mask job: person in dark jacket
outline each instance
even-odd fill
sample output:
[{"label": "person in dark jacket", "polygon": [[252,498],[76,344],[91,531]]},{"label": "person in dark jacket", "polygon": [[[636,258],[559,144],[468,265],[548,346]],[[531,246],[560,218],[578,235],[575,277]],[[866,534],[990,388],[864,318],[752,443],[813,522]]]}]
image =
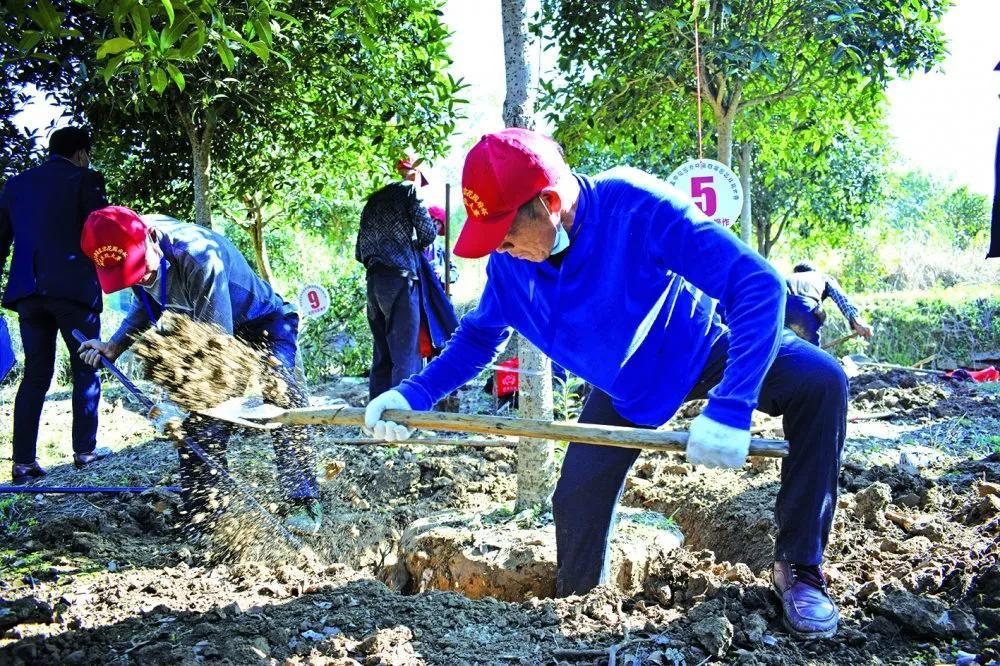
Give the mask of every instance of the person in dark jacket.
[{"label": "person in dark jacket", "polygon": [[787,291],[785,313],[785,326],[806,341],[818,346],[820,342],[820,330],[826,320],[827,315],[822,306],[823,301],[828,298],[834,301],[848,322],[853,332],[866,339],[870,339],[874,331],[861,319],[857,308],[853,306],[834,278],[818,270],[810,262],[801,262],[794,267],[792,275],[786,278]]},{"label": "person in dark jacket", "polygon": [[91,143],[88,133],[79,127],[68,127],[53,132],[49,146],[49,160],[9,179],[0,195],[0,278],[13,245],[13,254],[1,305],[17,313],[25,358],[24,372],[14,404],[12,483],[25,483],[45,474],[35,456],[41,410],[54,370],[57,332],[69,348],[73,383],[73,417],[72,442],[74,463],[79,469],[109,454],[108,449],[96,447],[100,385],[96,370],[77,357],[78,344],[71,332],[77,328],[89,337],[99,337],[102,301],[94,266],[81,250],[80,235],[87,214],[107,204],[102,175],[89,168]]},{"label": "person in dark jacket", "polygon": [[367,269],[367,315],[373,338],[373,358],[369,381],[369,397],[374,398],[421,369],[422,361],[419,350],[420,313],[420,254],[436,237],[437,227],[419,198],[416,183],[418,179],[425,185],[426,180],[411,158],[398,161],[397,169],[404,180],[388,184],[370,195],[362,212],[355,256]]},{"label": "person in dark jacket", "polygon": [[[130,287],[137,300],[121,325],[108,341],[89,340],[80,345],[83,361],[97,367],[101,355],[113,361],[167,310],[184,314],[197,321],[214,324],[255,349],[265,350],[277,363],[271,370],[278,375],[276,385],[286,389],[278,396],[265,389],[265,398],[285,408],[308,406],[308,398],[294,376],[299,318],[294,305],[285,302],[267,283],[255,274],[244,257],[228,239],[206,228],[161,215],[139,216],[128,208],[113,206],[96,211],[87,218],[82,239],[83,249],[96,265],[101,288],[108,294]],[[311,535],[319,531],[322,519],[312,445],[300,428],[281,428],[272,434],[279,480],[290,508],[284,523],[295,532]],[[193,523],[212,515],[213,473],[208,464],[185,446],[179,447],[182,494]],[[228,424],[193,414],[185,421],[184,430],[223,466],[231,429]]]}]

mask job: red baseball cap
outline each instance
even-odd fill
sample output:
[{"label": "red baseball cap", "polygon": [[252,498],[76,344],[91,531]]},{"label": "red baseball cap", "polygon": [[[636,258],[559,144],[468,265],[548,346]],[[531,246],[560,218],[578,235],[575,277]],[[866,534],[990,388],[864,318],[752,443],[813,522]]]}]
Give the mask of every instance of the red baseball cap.
[{"label": "red baseball cap", "polygon": [[144,277],[147,271],[146,258],[146,241],[149,229],[136,212],[126,207],[108,206],[91,212],[84,224],[81,240],[81,246],[86,255],[94,261],[100,286],[105,293],[111,293],[134,286]]},{"label": "red baseball cap", "polygon": [[508,232],[519,208],[545,188],[554,185],[570,172],[557,143],[549,137],[535,131],[518,128],[509,128],[498,132],[484,135],[470,151],[466,158],[462,177],[463,199],[468,216],[454,247],[454,255],[467,258],[479,258],[487,255],[498,247]]},{"label": "red baseball cap", "polygon": [[430,217],[437,222],[438,231],[438,235],[444,235],[444,224],[446,220],[446,211],[441,206],[432,206],[427,209]]}]

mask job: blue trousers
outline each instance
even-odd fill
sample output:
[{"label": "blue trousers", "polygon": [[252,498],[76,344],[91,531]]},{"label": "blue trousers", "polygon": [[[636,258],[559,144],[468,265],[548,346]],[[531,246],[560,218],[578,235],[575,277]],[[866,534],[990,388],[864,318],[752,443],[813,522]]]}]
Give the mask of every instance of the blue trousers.
[{"label": "blue trousers", "polygon": [[[265,380],[265,399],[284,408],[308,406],[308,399],[294,376],[299,318],[295,313],[284,315],[276,313],[244,324],[235,330],[235,336],[252,347],[275,357],[282,365],[268,369],[275,374],[275,383]],[[287,500],[313,499],[318,497],[318,488],[315,474],[315,454],[308,427],[285,427],[273,430],[271,434],[279,480]],[[231,424],[192,413],[184,423],[186,435],[212,456],[214,460],[225,466],[227,445],[233,429]],[[209,465],[203,461],[187,446],[179,446],[181,484],[186,503],[196,505],[212,487],[214,474]],[[275,386],[283,387],[283,392],[273,392]]]},{"label": "blue trousers", "polygon": [[420,288],[416,282],[400,274],[398,269],[376,266],[367,270],[367,315],[373,338],[373,359],[369,379],[369,400],[398,385],[402,380],[420,371],[422,367],[422,359],[419,352],[420,304]]},{"label": "blue trousers", "polygon": [[100,338],[100,318],[99,313],[73,301],[45,296],[32,296],[17,301],[20,333],[25,355],[24,372],[15,400],[13,438],[13,459],[15,463],[26,464],[35,460],[40,417],[46,393],[50,385],[54,370],[56,351],[56,336],[60,333],[70,353],[73,389],[72,400],[73,415],[72,444],[74,453],[89,453],[95,449],[101,388],[97,370],[83,362],[78,355],[79,344],[72,336],[72,329],[78,329],[89,338]]},{"label": "blue trousers", "polygon": [[824,322],[813,310],[809,310],[799,302],[789,299],[786,304],[786,308],[784,324],[801,338],[814,345],[819,346],[820,342],[820,331]]},{"label": "blue trousers", "polygon": [[[846,376],[834,358],[785,329],[778,354],[768,372],[761,391],[758,409],[773,416],[782,415],[785,436],[790,446],[789,456],[783,460],[775,513],[777,528],[775,559],[810,565],[821,564],[836,506],[841,455],[845,436],[848,387]],[[609,539],[625,478],[639,450],[570,443],[553,499],[557,544],[557,595],[582,594],[607,580]],[[714,346],[702,374],[687,400],[702,399],[720,381],[728,355],[728,336],[720,339]],[[579,422],[642,428],[620,416],[605,393],[594,389],[583,410]]]}]

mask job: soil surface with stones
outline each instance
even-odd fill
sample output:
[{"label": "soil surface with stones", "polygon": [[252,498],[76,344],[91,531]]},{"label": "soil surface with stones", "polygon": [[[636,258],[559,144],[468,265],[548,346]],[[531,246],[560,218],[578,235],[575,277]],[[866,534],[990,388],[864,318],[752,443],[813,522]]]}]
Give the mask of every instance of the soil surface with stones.
[{"label": "soil surface with stones", "polygon": [[[834,639],[800,643],[785,633],[767,578],[774,529],[771,512],[780,477],[777,463],[759,460],[738,471],[692,469],[680,456],[643,453],[629,478],[622,504],[661,512],[681,525],[687,545],[662,557],[643,590],[628,596],[608,587],[567,599],[471,600],[452,592],[405,593],[392,578],[401,530],[418,518],[443,510],[511,508],[515,489],[515,453],[508,448],[388,447],[342,443],[361,436],[355,429],[316,429],[325,529],[305,542],[315,555],[303,557],[270,530],[247,524],[249,537],[261,542],[254,558],[232,562],[218,543],[180,529],[176,459],[171,443],[151,431],[124,393],[107,381],[102,405],[101,444],[116,449],[115,457],[79,472],[69,464],[70,395],[54,394],[47,403],[42,430],[59,432],[45,454],[51,472],[44,485],[156,485],[140,495],[0,495],[0,664],[590,664],[985,663],[1000,659],[1000,562],[1000,394],[990,388],[895,372],[865,374],[852,380],[851,414],[837,517],[827,554],[830,587],[842,610],[842,627]],[[275,473],[269,438],[243,432],[230,443],[229,468],[268,507]],[[310,391],[362,407],[367,396],[364,381],[345,379]],[[461,393],[463,411],[489,411],[495,408],[476,383]],[[9,424],[14,386],[1,386],[0,417]],[[761,417],[757,431],[780,436],[780,423]],[[696,414],[694,405],[671,428]]]}]

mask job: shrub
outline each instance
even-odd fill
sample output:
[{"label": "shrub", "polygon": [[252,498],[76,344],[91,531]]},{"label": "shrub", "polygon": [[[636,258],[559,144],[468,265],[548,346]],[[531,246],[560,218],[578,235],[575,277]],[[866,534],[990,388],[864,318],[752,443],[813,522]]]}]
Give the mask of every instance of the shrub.
[{"label": "shrub", "polygon": [[330,291],[330,309],[320,317],[304,322],[299,339],[299,347],[308,381],[319,381],[340,375],[366,375],[369,369],[372,355],[372,340],[367,321],[366,308],[367,299],[365,273],[363,266],[353,260],[341,259],[332,263],[324,278],[319,281]]},{"label": "shrub", "polygon": [[[875,335],[869,343],[851,341],[850,346],[882,361],[907,365],[936,354],[938,362],[947,365],[946,360],[951,359],[959,365],[969,365],[972,353],[1000,350],[1000,287],[969,287],[916,292],[900,292],[859,295],[853,299],[867,321],[875,326]],[[831,340],[847,333],[847,321],[832,311],[823,332],[825,339]],[[830,350],[842,354],[844,350]]]}]

